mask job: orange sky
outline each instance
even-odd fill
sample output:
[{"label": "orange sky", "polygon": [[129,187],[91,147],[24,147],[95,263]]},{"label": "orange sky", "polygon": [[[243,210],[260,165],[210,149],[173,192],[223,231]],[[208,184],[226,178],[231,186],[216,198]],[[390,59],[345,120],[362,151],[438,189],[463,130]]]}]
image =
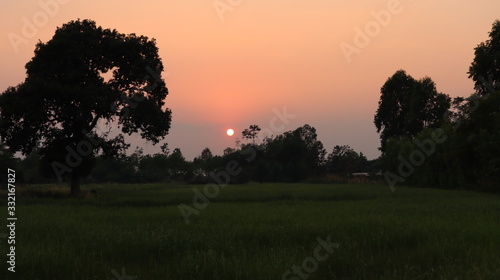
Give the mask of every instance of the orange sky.
[{"label": "orange sky", "polygon": [[[76,18],[96,20],[97,24],[106,28],[114,28],[123,33],[135,33],[155,38],[165,67],[164,77],[170,92],[165,103],[173,112],[172,128],[166,140],[171,149],[179,147],[187,158],[191,159],[207,146],[217,155],[227,146],[234,147],[235,137],[225,137],[226,128],[233,127],[240,138],[242,130],[252,124],[267,128],[274,116],[273,109],[282,110],[285,106],[288,112],[296,116],[283,130],[291,130],[306,123],[316,127],[319,137],[329,152],[333,146],[347,144],[371,158],[377,157],[379,142],[373,122],[381,87],[388,77],[401,68],[417,79],[429,75],[437,84],[438,90],[452,96],[467,96],[472,92],[473,86],[466,73],[473,58],[473,47],[486,39],[494,20],[500,17],[500,2],[495,0],[464,1],[398,0],[354,1],[312,0],[308,1],[288,0],[198,0],[142,1],[90,0],[86,1],[66,0],[47,0],[33,1],[3,0],[0,4],[0,22],[3,36],[0,42],[0,91],[23,81],[25,76],[24,65],[33,55],[34,46],[38,40],[46,42],[52,37],[56,27]],[[347,59],[340,46],[343,42],[356,47],[356,28],[363,30],[368,26],[372,28],[368,43]],[[135,138],[131,140],[133,146],[143,146],[147,152],[156,152],[160,149]],[[390,19],[383,26],[374,19],[373,13],[390,13]],[[13,34],[24,39],[16,45],[11,42]],[[213,3],[230,8],[223,12],[217,11]],[[32,23],[35,29],[25,28]]]}]

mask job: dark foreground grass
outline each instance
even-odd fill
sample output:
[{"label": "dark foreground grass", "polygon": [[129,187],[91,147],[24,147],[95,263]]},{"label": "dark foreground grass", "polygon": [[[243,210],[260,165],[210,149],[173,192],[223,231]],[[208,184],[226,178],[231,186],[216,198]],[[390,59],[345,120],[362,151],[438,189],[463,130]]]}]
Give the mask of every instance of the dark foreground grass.
[{"label": "dark foreground grass", "polygon": [[[16,240],[16,275],[6,271],[6,240],[0,238],[2,279],[114,279],[118,280],[141,279],[288,279],[292,280],[307,279],[500,279],[500,200],[498,196],[470,192],[401,188],[392,193],[387,186],[359,185],[256,184],[229,186],[222,190],[187,226],[177,206],[181,202],[192,206],[192,186],[159,185],[97,185],[84,188],[97,190],[97,196],[84,199],[64,199],[66,190],[53,185],[44,187],[53,198],[39,197],[45,192],[32,188],[18,189]],[[308,269],[313,270],[310,274],[301,269],[302,275],[292,273],[283,278],[284,272],[314,256],[318,237],[326,240],[329,235],[332,242],[341,244],[327,259]],[[137,278],[123,278],[122,267],[127,274]],[[5,209],[1,220],[5,221]],[[5,225],[0,233],[6,233]]]}]

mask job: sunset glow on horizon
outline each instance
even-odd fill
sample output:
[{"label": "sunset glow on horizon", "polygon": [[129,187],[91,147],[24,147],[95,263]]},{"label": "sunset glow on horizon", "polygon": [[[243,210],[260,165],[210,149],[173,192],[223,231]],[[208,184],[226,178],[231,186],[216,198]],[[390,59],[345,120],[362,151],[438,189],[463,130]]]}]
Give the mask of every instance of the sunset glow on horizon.
[{"label": "sunset glow on horizon", "polygon": [[[57,27],[76,19],[92,19],[100,26],[128,34],[133,33],[155,39],[165,68],[163,75],[170,93],[164,102],[172,111],[172,126],[166,139],[171,149],[180,148],[188,160],[196,157],[205,146],[220,155],[225,147],[235,147],[238,136],[234,131],[241,131],[256,123],[263,129],[271,127],[273,118],[285,109],[295,117],[285,124],[280,133],[308,124],[316,128],[318,136],[329,153],[334,145],[348,145],[372,159],[378,157],[380,141],[373,122],[380,95],[380,89],[389,76],[401,68],[416,79],[428,76],[435,81],[438,90],[453,97],[470,95],[473,91],[473,84],[467,74],[476,46],[487,39],[492,23],[499,17],[500,2],[488,1],[412,1],[408,0],[346,1],[284,1],[244,0],[222,12],[215,7],[213,0],[163,2],[147,0],[139,3],[118,1],[87,1],[83,2],[68,0],[16,1],[8,0],[0,4],[2,30],[4,35],[0,41],[0,50],[2,62],[0,88],[1,92],[22,82],[25,77],[25,64],[32,58],[35,45],[39,40],[46,42],[52,38]],[[130,137],[131,147],[142,146],[147,153],[159,152],[159,145],[153,146],[138,137]],[[348,57],[343,48],[346,44],[354,48]],[[220,132],[230,127],[234,130],[233,134]]]}]

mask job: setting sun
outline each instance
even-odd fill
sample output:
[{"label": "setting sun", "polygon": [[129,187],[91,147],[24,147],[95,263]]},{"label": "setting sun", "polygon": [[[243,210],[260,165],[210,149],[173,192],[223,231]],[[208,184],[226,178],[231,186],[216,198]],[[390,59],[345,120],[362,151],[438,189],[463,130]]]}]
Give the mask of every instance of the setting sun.
[{"label": "setting sun", "polygon": [[8,279],[40,279],[128,279],[216,279],[220,280],[287,279],[500,279],[500,148],[500,91],[500,1],[370,0],[348,1],[321,0],[295,1],[239,0],[169,1],[69,0],[0,1],[0,178],[0,211],[4,221],[0,229],[0,255],[5,256],[0,272]]}]

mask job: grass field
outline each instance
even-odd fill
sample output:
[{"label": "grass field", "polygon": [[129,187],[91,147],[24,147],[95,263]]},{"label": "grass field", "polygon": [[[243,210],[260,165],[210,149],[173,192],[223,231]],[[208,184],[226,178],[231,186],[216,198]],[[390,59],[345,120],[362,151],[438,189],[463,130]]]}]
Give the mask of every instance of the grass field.
[{"label": "grass field", "polygon": [[[97,196],[83,199],[64,199],[67,186],[54,186],[18,188],[16,239],[16,276],[6,270],[6,239],[0,239],[2,260],[2,279],[115,279],[119,280],[140,279],[264,279],[500,279],[500,197],[496,195],[459,191],[405,188],[400,187],[393,194],[387,186],[369,185],[254,184],[227,186],[187,225],[179,211],[179,202],[192,206],[193,186],[156,184],[152,185],[99,185],[85,186],[84,190],[97,189]],[[321,261],[314,253],[320,244],[318,239],[327,240],[341,245],[330,253],[323,249]],[[6,217],[6,203],[3,204],[2,219]],[[299,272],[294,272],[293,265],[301,267]],[[7,233],[3,225],[0,233]]]}]

